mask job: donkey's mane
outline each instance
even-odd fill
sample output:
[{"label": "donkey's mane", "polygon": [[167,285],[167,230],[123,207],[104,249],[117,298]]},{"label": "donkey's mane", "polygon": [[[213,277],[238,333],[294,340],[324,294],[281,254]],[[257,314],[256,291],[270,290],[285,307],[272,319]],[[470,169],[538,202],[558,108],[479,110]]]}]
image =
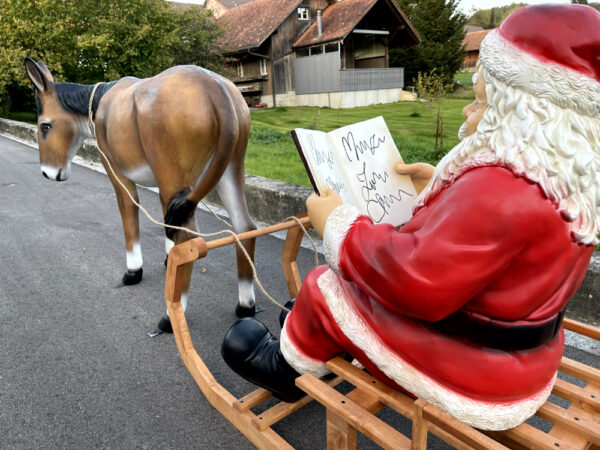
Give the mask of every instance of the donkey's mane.
[{"label": "donkey's mane", "polygon": [[[88,114],[89,101],[94,85],[85,85],[73,83],[55,83],[55,90],[59,100],[64,109],[72,113],[87,116]],[[118,81],[101,83],[96,90],[92,106],[93,116],[98,108],[101,97]]]}]

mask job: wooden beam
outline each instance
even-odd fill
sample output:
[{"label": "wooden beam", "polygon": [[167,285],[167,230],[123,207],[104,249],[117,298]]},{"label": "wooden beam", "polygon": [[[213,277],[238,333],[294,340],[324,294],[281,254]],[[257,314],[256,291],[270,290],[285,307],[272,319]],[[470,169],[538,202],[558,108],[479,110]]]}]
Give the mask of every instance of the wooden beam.
[{"label": "wooden beam", "polygon": [[411,447],[410,440],[405,436],[389,425],[367,411],[351,400],[325,384],[315,377],[309,374],[305,374],[296,379],[296,385],[308,393],[336,415],[344,418],[345,421],[353,427],[360,431],[376,443],[385,448],[390,448],[407,449]]}]

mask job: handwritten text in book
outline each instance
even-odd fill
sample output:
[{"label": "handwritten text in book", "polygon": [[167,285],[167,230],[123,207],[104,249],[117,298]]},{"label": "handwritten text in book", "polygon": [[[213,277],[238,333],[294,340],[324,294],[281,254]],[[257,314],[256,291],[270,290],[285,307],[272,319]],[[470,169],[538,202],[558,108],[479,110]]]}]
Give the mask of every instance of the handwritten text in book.
[{"label": "handwritten text in book", "polygon": [[312,135],[308,135],[308,140],[309,150],[313,156],[316,163],[319,166],[326,163],[330,170],[332,169],[335,163],[335,159],[333,153],[329,150],[322,150],[318,149],[316,144]]},{"label": "handwritten text in book", "polygon": [[381,146],[385,141],[386,137],[384,136],[381,137],[374,134],[368,139],[356,141],[352,132],[348,132],[348,134],[342,138],[342,145],[346,155],[347,159],[351,162],[355,160],[360,161],[363,154],[368,151],[373,155],[375,154],[375,150]]},{"label": "handwritten text in book", "polygon": [[380,223],[389,215],[391,207],[395,203],[401,202],[405,196],[411,196],[413,195],[399,188],[397,194],[381,194],[377,191],[382,189],[382,185],[386,183],[389,177],[387,172],[380,173],[372,171],[369,175],[366,168],[366,163],[363,162],[363,170],[355,176],[361,184],[361,193],[364,201],[366,202],[367,212],[375,223]]}]

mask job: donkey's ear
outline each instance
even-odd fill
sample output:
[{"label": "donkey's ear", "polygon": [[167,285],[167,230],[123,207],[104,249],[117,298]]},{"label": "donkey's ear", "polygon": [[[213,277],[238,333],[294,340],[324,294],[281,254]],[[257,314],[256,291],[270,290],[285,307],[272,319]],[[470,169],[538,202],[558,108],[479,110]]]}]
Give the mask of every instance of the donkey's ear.
[{"label": "donkey's ear", "polygon": [[49,90],[51,81],[47,76],[42,68],[32,59],[27,57],[25,60],[25,66],[27,74],[37,90],[40,92],[44,92]]},{"label": "donkey's ear", "polygon": [[42,69],[46,76],[49,81],[54,82],[54,79],[51,73],[47,67],[43,62],[39,61],[38,63],[37,61],[38,66]]}]

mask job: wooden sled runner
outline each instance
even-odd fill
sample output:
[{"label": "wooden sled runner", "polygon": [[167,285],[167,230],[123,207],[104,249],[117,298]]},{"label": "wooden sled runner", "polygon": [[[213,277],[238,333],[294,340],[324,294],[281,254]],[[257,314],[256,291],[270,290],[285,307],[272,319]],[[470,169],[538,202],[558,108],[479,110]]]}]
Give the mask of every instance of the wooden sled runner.
[{"label": "wooden sled runner", "polygon": [[[182,277],[184,266],[207,255],[209,250],[236,243],[233,236],[209,241],[197,238],[175,246],[169,254],[165,290],[167,306],[179,352],[187,368],[209,402],[258,448],[275,449],[289,449],[294,448],[270,427],[314,399],[326,407],[327,449],[355,449],[358,430],[383,448],[427,449],[428,432],[457,448],[495,449],[500,448],[580,449],[600,449],[600,371],[563,356],[559,371],[583,381],[585,388],[558,378],[552,394],[570,403],[566,410],[548,401],[535,414],[551,424],[552,428],[546,432],[527,424],[502,432],[482,432],[462,423],[422,399],[415,400],[383,384],[361,369],[338,357],[326,363],[334,376],[321,380],[306,373],[295,382],[308,395],[293,404],[280,402],[260,414],[255,414],[252,409],[271,398],[270,392],[260,388],[239,399],[230,394],[213,376],[194,348],[181,303]],[[296,261],[303,233],[297,222],[290,221],[238,235],[241,240],[267,235],[279,231],[288,230],[282,254],[282,264],[291,299],[296,297],[301,283]],[[407,437],[374,415],[384,408],[390,408],[412,421],[412,438]],[[565,318],[564,328],[600,341],[600,329]],[[345,396],[333,388],[344,380],[356,387]],[[310,226],[308,219],[303,217],[302,222],[306,227]]]}]

